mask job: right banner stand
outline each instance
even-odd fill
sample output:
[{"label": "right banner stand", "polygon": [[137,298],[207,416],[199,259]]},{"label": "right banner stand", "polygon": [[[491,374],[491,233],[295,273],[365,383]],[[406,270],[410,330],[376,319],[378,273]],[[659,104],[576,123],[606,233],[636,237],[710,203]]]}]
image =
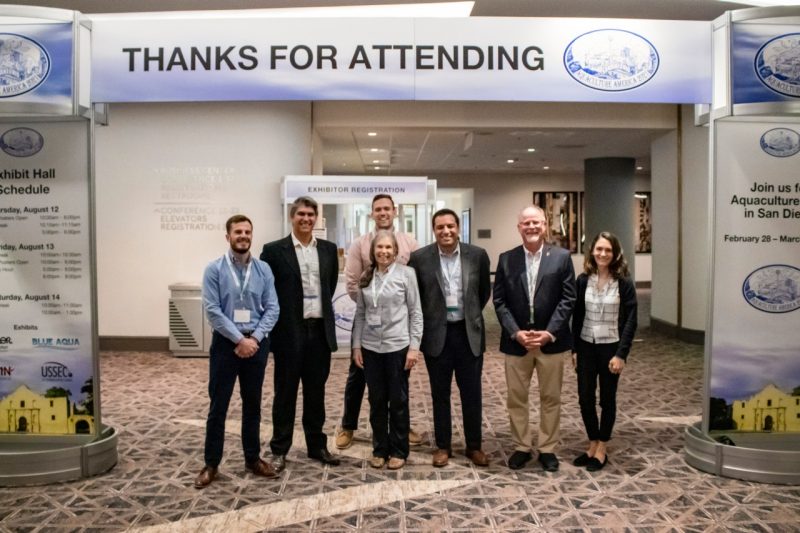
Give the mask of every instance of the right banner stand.
[{"label": "right banner stand", "polygon": [[710,271],[711,287],[706,333],[703,420],[685,431],[686,462],[699,469],[722,476],[762,482],[800,484],[800,7],[779,7],[728,12],[713,23],[714,90],[710,116]]}]

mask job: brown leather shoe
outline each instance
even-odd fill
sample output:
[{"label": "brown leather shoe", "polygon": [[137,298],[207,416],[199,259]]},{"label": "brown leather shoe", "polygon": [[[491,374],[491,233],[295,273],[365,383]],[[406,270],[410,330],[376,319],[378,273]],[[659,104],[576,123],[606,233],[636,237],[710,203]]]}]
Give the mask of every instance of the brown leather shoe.
[{"label": "brown leather shoe", "polygon": [[401,468],[405,465],[406,461],[405,459],[397,457],[390,457],[387,464],[387,468],[390,470],[396,470]]},{"label": "brown leather shoe", "polygon": [[466,457],[471,461],[474,465],[484,467],[489,465],[489,460],[487,455],[480,449],[474,450],[467,449],[465,452]]},{"label": "brown leather shoe", "polygon": [[432,465],[435,467],[443,467],[447,465],[452,454],[451,450],[447,449],[438,449],[433,452],[432,457]]},{"label": "brown leather shoe", "polygon": [[203,489],[214,481],[218,474],[218,468],[216,467],[204,466],[201,471],[195,479],[194,484],[195,489]]},{"label": "brown leather shoe", "polygon": [[275,477],[276,473],[272,466],[268,463],[261,459],[259,459],[252,463],[246,463],[245,468],[248,472],[252,473],[255,475],[266,477]]}]

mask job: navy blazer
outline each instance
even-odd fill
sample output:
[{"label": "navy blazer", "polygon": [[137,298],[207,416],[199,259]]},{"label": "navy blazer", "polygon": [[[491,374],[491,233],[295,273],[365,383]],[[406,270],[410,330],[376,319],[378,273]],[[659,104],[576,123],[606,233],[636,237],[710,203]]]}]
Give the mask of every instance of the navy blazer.
[{"label": "navy blazer", "polygon": [[[638,307],[635,286],[634,282],[628,277],[618,278],[620,300],[618,329],[620,341],[615,355],[626,361],[632,344],[637,326],[637,311]],[[577,298],[572,320],[572,329],[575,340],[575,351],[577,351],[581,341],[580,336],[585,316],[585,295],[588,283],[589,275],[583,272],[577,279]]]},{"label": "navy blazer", "polygon": [[[303,329],[303,294],[300,267],[292,239],[290,235],[284,238],[264,245],[260,259],[268,263],[275,277],[275,287],[281,309],[279,318],[271,333],[271,351],[277,354],[294,352],[301,344],[300,340]],[[322,308],[323,319],[326,339],[331,352],[337,351],[337,346],[332,300],[338,281],[338,258],[336,245],[329,241],[317,238],[317,249],[319,261]]]},{"label": "navy blazer", "polygon": [[[443,352],[447,330],[447,324],[444,282],[441,266],[438,244],[434,243],[413,252],[409,264],[416,272],[423,315],[423,334],[420,349],[425,356],[437,357]],[[466,329],[469,345],[474,356],[481,356],[485,350],[485,330],[482,311],[488,301],[491,292],[490,277],[490,262],[486,251],[476,246],[460,243],[462,283]]]},{"label": "navy blazer", "polygon": [[[557,339],[541,347],[542,353],[558,353],[572,349],[572,337],[570,329],[570,318],[575,302],[576,290],[574,269],[569,251],[549,244],[544,244],[535,286],[534,303],[534,329],[547,331]],[[524,329],[529,322],[530,313],[529,294],[524,247],[521,245],[500,255],[496,272],[493,293],[493,300],[496,313],[502,327],[500,349],[503,353],[511,355],[525,355],[528,351],[513,338],[520,329]]]}]

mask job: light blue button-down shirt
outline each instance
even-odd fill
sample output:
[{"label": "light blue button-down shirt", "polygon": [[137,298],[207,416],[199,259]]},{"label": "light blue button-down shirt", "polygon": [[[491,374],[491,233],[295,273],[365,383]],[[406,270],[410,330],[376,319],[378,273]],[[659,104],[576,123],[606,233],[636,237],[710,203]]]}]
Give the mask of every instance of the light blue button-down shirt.
[{"label": "light blue button-down shirt", "polygon": [[[279,306],[274,284],[274,277],[269,265],[251,255],[249,261],[251,271],[243,292],[240,291],[248,266],[237,263],[230,249],[227,253],[231,261],[230,266],[224,255],[213,261],[205,268],[202,290],[203,305],[208,319],[213,329],[236,344],[244,337],[243,332],[253,332],[249,335],[259,342],[265,338],[273,328],[279,317]],[[234,313],[235,309],[245,309],[250,311],[250,320],[245,323],[234,323]],[[238,286],[233,276],[235,271],[238,279]]]}]

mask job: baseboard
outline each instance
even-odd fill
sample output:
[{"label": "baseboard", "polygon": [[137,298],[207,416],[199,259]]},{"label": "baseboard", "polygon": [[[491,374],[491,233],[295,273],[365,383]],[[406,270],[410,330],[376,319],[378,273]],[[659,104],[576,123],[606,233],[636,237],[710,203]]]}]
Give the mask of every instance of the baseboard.
[{"label": "baseboard", "polygon": [[150,337],[128,336],[99,336],[99,346],[101,351],[129,351],[152,352],[165,352],[169,351],[169,337]]},{"label": "baseboard", "polygon": [[701,330],[695,330],[681,327],[650,316],[650,327],[652,331],[668,336],[674,337],[690,344],[703,345],[705,341],[705,332]]}]

